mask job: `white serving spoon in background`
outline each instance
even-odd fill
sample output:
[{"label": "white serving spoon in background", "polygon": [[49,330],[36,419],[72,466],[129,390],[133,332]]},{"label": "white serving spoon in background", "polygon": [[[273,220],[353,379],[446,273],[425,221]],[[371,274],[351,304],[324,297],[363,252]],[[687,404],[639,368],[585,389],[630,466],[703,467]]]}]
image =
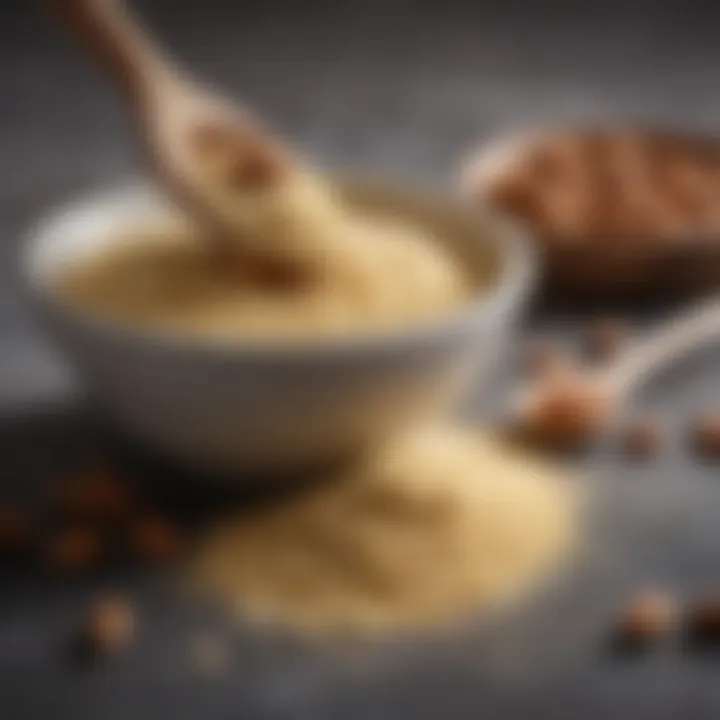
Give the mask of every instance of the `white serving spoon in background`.
[{"label": "white serving spoon in background", "polygon": [[222,197],[223,191],[238,192],[245,186],[253,188],[276,181],[296,164],[293,154],[278,140],[262,128],[247,110],[212,92],[188,77],[160,51],[132,17],[122,0],[46,0],[58,16],[89,49],[121,91],[135,121],[135,128],[151,172],[179,206],[209,232],[222,256],[251,257],[254,262],[277,263],[278,257],[271,257],[273,248],[266,253],[261,243],[238,230],[236,220],[228,211],[228,196]]},{"label": "white serving spoon in background", "polygon": [[522,437],[544,446],[563,448],[579,447],[597,438],[614,427],[622,416],[623,406],[635,391],[657,374],[692,352],[720,339],[720,299],[712,298],[691,306],[636,341],[610,361],[598,367],[583,369],[562,370],[523,389],[512,399],[511,421]]}]

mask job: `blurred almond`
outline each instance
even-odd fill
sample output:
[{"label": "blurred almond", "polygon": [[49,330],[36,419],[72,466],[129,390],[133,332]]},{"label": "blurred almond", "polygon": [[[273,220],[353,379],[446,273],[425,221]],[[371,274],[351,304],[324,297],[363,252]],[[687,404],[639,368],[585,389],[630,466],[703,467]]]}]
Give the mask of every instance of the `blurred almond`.
[{"label": "blurred almond", "polygon": [[0,554],[3,555],[16,553],[25,549],[30,545],[32,539],[33,529],[33,523],[27,513],[15,507],[7,506],[0,506]]},{"label": "blurred almond", "polygon": [[603,388],[598,386],[593,378],[587,377],[581,372],[571,371],[538,382],[531,392],[525,407],[521,409],[518,421],[520,435],[531,442],[550,449],[578,449],[597,439],[606,428],[612,407],[613,400]]},{"label": "blurred almond", "polygon": [[95,650],[108,653],[116,652],[125,648],[133,641],[135,632],[135,616],[131,605],[124,599],[117,597],[106,597],[95,601],[89,611],[83,634]]},{"label": "blurred almond", "polygon": [[63,573],[73,573],[89,569],[98,563],[104,553],[105,545],[102,536],[92,528],[84,526],[74,526],[61,529],[48,539],[46,550],[46,561],[49,568],[55,571]]},{"label": "blurred almond", "polygon": [[182,541],[180,532],[174,524],[167,520],[155,517],[145,517],[137,520],[129,527],[129,544],[137,556],[141,559],[152,561],[168,561],[177,557],[182,549]]},{"label": "blurred almond", "polygon": [[652,589],[639,592],[632,598],[622,610],[616,623],[614,637],[617,649],[637,650],[646,648],[655,643],[668,634],[674,623],[677,615],[677,609],[675,600],[669,593],[659,590]]},{"label": "blurred almond", "polygon": [[700,455],[711,458],[720,458],[720,412],[709,412],[701,415],[696,418],[691,429],[692,441],[696,450]]},{"label": "blurred almond", "polygon": [[130,513],[135,505],[128,482],[114,469],[101,466],[97,466],[82,471],[67,480],[59,490],[58,503],[61,510],[73,516],[90,519],[117,519]]}]

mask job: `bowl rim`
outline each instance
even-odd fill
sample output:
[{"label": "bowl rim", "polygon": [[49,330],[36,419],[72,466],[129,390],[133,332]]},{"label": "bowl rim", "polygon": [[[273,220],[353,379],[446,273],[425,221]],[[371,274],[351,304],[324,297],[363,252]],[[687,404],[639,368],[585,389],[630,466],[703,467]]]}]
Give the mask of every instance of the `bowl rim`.
[{"label": "bowl rim", "polygon": [[659,121],[642,116],[622,115],[603,117],[590,117],[582,116],[531,123],[519,123],[483,138],[468,148],[459,161],[458,176],[458,188],[462,197],[469,197],[479,203],[477,190],[487,184],[494,174],[514,159],[533,143],[559,134],[602,131],[616,131],[655,135],[668,139],[698,145],[710,151],[720,152],[720,139],[712,131],[680,123]]},{"label": "bowl rim", "polygon": [[493,286],[482,294],[476,294],[456,309],[433,318],[390,329],[353,331],[336,335],[293,339],[289,341],[253,339],[247,343],[232,341],[207,341],[182,331],[140,328],[76,308],[62,300],[57,293],[36,271],[42,248],[52,243],[51,238],[58,234],[60,225],[68,215],[99,207],[140,200],[144,195],[162,202],[163,192],[146,180],[132,178],[81,194],[67,201],[57,203],[29,228],[22,243],[20,262],[22,279],[33,300],[45,310],[88,333],[128,344],[141,344],[159,349],[218,359],[249,358],[270,362],[348,356],[358,357],[434,344],[449,337],[474,333],[479,316],[505,315],[530,293],[535,283],[537,262],[526,228],[483,203],[470,203],[462,199],[416,187],[401,180],[347,174],[334,177],[342,184],[366,185],[396,193],[410,193],[463,214],[478,227],[494,226],[493,237],[500,250],[500,268]]}]

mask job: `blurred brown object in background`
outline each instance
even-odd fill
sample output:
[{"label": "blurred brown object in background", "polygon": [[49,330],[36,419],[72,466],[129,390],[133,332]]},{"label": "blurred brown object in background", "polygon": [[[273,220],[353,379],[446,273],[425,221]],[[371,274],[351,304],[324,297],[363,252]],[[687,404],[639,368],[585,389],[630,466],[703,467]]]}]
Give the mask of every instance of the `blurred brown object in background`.
[{"label": "blurred brown object in background", "polygon": [[689,605],[685,613],[684,624],[684,635],[687,642],[690,646],[700,649],[707,647],[720,647],[720,595],[710,594],[695,599]]},{"label": "blurred brown object in background", "polygon": [[622,449],[625,455],[633,459],[644,459],[656,455],[661,448],[665,437],[664,428],[658,418],[650,417],[643,417],[632,421],[624,430],[621,440]]},{"label": "blurred brown object in background", "polygon": [[57,503],[60,510],[74,517],[89,519],[108,520],[116,520],[127,515],[133,509],[134,501],[127,481],[114,469],[100,465],[83,470],[71,478],[60,488]]},{"label": "blurred brown object in background", "polygon": [[720,458],[720,412],[708,412],[697,417],[694,422],[691,431],[691,439],[696,450],[701,456],[708,458]]},{"label": "blurred brown object in background", "polygon": [[486,202],[522,221],[535,237],[545,264],[545,290],[580,295],[609,295],[645,293],[651,290],[694,292],[720,282],[720,140],[658,129],[616,126],[555,129],[520,137],[516,141],[480,150],[467,164],[462,180],[464,193],[476,201]]},{"label": "blurred brown object in background", "polygon": [[50,537],[46,549],[46,559],[48,567],[54,571],[62,573],[73,573],[90,569],[100,560],[105,549],[104,539],[97,531],[90,527],[82,525],[77,525],[63,528]]},{"label": "blurred brown object in background", "polygon": [[502,208],[509,214],[522,218],[534,228],[542,227],[547,216],[542,199],[537,194],[532,186],[522,174],[518,173],[514,175],[510,174],[498,179],[496,183],[488,189],[485,198],[492,204]]},{"label": "blurred brown object in background", "polygon": [[33,524],[28,514],[18,508],[10,506],[1,506],[0,511],[0,556],[14,555],[28,548],[32,540]]},{"label": "blurred brown object in background", "polygon": [[89,610],[85,625],[82,630],[82,636],[94,651],[104,653],[110,653],[119,651],[125,648],[132,642],[135,632],[135,619],[132,607],[126,600],[118,597],[106,597],[95,601]]},{"label": "blurred brown object in background", "polygon": [[[648,189],[650,174],[648,159],[647,137],[634,129],[618,129],[614,134],[604,133],[590,133],[583,138],[586,149],[582,160],[586,173],[590,178],[591,192],[595,195],[594,214],[586,216],[584,226],[578,237],[588,236],[612,238],[617,235],[644,234],[648,231],[648,217],[658,215],[653,205],[653,195]],[[609,249],[613,249],[608,241]]]},{"label": "blurred brown object in background", "polygon": [[182,539],[179,529],[171,522],[163,518],[147,516],[139,519],[132,523],[128,530],[129,534],[128,539],[130,547],[139,559],[154,562],[168,561],[174,559],[182,552]]},{"label": "blurred brown object in background", "polygon": [[530,391],[527,401],[518,413],[516,431],[522,439],[545,448],[562,450],[579,449],[597,439],[606,427],[613,404],[613,398],[587,374],[579,371],[568,371],[539,380]]},{"label": "blurred brown object in background", "polygon": [[677,616],[677,605],[673,596],[667,592],[655,589],[648,589],[639,592],[629,600],[616,621],[613,636],[614,645],[615,649],[634,651],[646,649],[666,636],[673,626]]},{"label": "blurred brown object in background", "polygon": [[674,207],[681,215],[685,223],[690,229],[689,234],[711,230],[705,225],[710,209],[718,204],[720,187],[717,180],[720,167],[717,157],[701,152],[696,146],[688,147],[670,138],[658,139],[654,157],[655,161],[653,168],[660,195],[667,205]]}]

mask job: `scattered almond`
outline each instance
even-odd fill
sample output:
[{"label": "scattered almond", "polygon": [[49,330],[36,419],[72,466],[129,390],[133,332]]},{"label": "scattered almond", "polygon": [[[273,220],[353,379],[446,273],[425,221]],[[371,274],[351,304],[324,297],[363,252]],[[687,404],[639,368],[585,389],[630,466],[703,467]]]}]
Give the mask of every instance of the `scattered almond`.
[{"label": "scattered almond", "polygon": [[673,597],[664,591],[656,590],[644,590],[633,597],[622,611],[616,623],[614,638],[618,648],[636,650],[643,649],[658,641],[667,634],[674,624],[677,614],[676,602]]},{"label": "scattered almond", "polygon": [[720,647],[720,595],[709,595],[695,600],[691,603],[686,611],[684,621],[684,631],[687,641],[692,645],[702,647],[709,646]]},{"label": "scattered almond", "polygon": [[116,652],[125,648],[133,641],[135,630],[135,617],[131,606],[124,598],[108,597],[96,601],[90,609],[84,629],[84,635],[93,649],[106,653]]},{"label": "scattered almond", "polygon": [[716,458],[720,457],[720,413],[707,413],[698,417],[695,421],[692,430],[692,440],[697,452],[702,455],[711,458]]},{"label": "scattered almond", "polygon": [[545,447],[560,449],[577,449],[598,438],[606,427],[612,407],[612,399],[605,390],[597,385],[592,378],[586,377],[581,373],[573,372],[560,375],[539,383],[526,405],[521,411],[518,420],[520,433],[525,439]]},{"label": "scattered almond", "polygon": [[33,530],[32,523],[28,515],[19,509],[14,507],[6,506],[0,508],[0,554],[5,555],[15,553],[24,549],[28,546],[31,540]]},{"label": "scattered almond", "polygon": [[161,518],[146,517],[138,520],[130,527],[130,544],[137,555],[142,559],[153,561],[166,561],[174,558],[181,552],[181,539],[179,531],[173,523]]},{"label": "scattered almond", "polygon": [[50,539],[46,552],[46,560],[51,569],[61,572],[76,572],[90,568],[100,559],[104,550],[104,543],[102,538],[94,529],[82,526],[64,528]]},{"label": "scattered almond", "polygon": [[61,488],[58,503],[63,511],[73,516],[89,519],[118,519],[131,511],[133,504],[131,493],[125,480],[113,469],[100,466],[88,469],[73,477]]}]

